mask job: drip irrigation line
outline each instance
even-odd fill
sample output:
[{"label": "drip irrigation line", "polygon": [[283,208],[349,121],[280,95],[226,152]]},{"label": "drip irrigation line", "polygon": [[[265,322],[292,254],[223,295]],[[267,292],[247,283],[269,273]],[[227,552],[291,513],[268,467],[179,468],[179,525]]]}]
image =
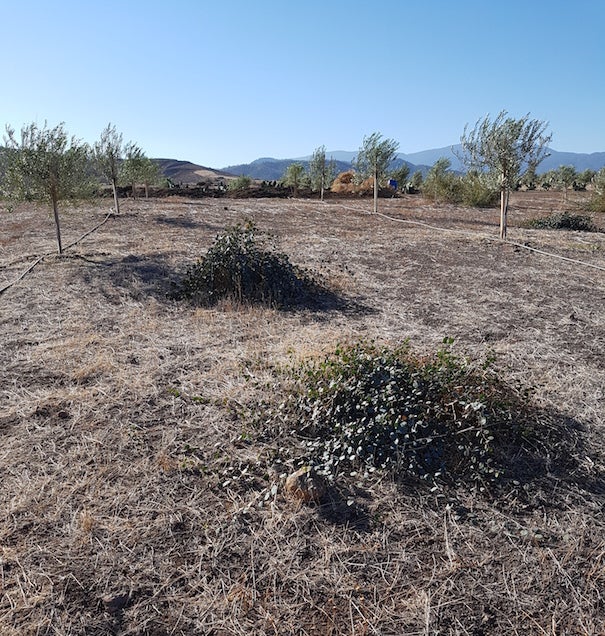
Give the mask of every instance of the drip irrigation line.
[{"label": "drip irrigation line", "polygon": [[0,290],[0,296],[2,294],[21,280],[39,263],[45,258],[54,252],[49,252],[39,257],[23,272],[15,279]]},{"label": "drip irrigation line", "polygon": [[88,231],[81,236],[75,241],[66,246],[64,249],[68,249],[74,246],[80,242],[85,238],[97,230],[107,222],[113,215],[113,209],[111,209],[104,219],[99,224]]},{"label": "drip irrigation line", "polygon": [[[395,222],[423,226],[437,231],[450,232],[467,236],[470,236],[513,246],[543,255],[605,272],[605,267],[585,262],[580,260],[567,257],[561,255],[536,248],[520,243],[514,242],[491,236],[453,228],[445,228],[419,221],[413,221],[394,217],[378,212],[377,211],[376,215]],[[343,208],[360,212],[357,208],[342,206]]]},{"label": "drip irrigation line", "polygon": [[[0,295],[1,295],[20,281],[44,259],[49,256],[55,254],[55,251],[50,251],[38,257],[25,271],[24,271],[15,279],[4,287],[0,289]],[[67,245],[63,250],[63,252],[68,249],[73,247],[79,243],[85,238],[97,230],[108,221],[111,216],[113,216],[113,210],[111,210],[101,222],[81,236],[75,241]]]}]

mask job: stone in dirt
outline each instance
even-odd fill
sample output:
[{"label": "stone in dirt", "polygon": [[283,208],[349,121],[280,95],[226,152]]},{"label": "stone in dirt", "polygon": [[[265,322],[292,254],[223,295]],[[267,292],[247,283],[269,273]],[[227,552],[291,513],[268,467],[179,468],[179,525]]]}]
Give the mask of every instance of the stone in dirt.
[{"label": "stone in dirt", "polygon": [[326,493],[326,486],[324,480],[317,474],[313,468],[309,466],[305,466],[287,477],[285,485],[285,490],[288,495],[304,503],[318,503]]}]

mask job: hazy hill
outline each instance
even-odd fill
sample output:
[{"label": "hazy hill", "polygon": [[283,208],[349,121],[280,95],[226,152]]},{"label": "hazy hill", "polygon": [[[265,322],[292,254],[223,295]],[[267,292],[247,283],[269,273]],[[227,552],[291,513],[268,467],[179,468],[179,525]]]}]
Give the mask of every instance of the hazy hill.
[{"label": "hazy hill", "polygon": [[[282,178],[288,166],[294,163],[300,163],[308,169],[310,156],[301,158],[284,159],[266,158],[260,158],[248,164],[241,164],[229,166],[221,169],[229,173],[237,175],[245,175],[255,179],[270,180],[278,180]],[[332,153],[326,153],[327,158],[332,158],[336,166],[336,174],[352,169],[352,161],[355,157],[357,153],[351,152],[340,151]],[[399,156],[395,163],[395,167],[399,167],[402,163],[407,163],[410,168],[410,175],[417,170],[421,170],[424,174],[428,170],[429,166],[420,166],[412,164],[408,161]]]},{"label": "hazy hill", "polygon": [[[605,166],[605,152],[591,153],[581,153],[563,152],[548,148],[549,155],[540,164],[538,168],[538,173],[542,173],[551,170],[556,169],[562,165],[573,165],[577,171],[581,172],[587,169],[598,170]],[[415,153],[405,154],[399,154],[398,156],[412,163],[432,165],[439,159],[443,157],[450,159],[452,163],[451,168],[454,170],[465,170],[457,155],[461,154],[461,147],[458,143],[457,145],[423,151]]]},{"label": "hazy hill", "polygon": [[562,165],[572,165],[580,172],[588,169],[599,170],[605,166],[605,152],[590,153],[590,154],[583,153],[561,152],[549,148],[550,154],[540,165],[538,171],[543,172],[557,168]]},{"label": "hazy hill", "polygon": [[[249,176],[256,179],[272,180],[281,178],[290,163],[299,162],[307,166],[310,156],[289,159],[261,158],[247,164],[240,164],[226,167],[221,170],[232,174]],[[461,146],[457,144],[413,153],[397,153],[398,163],[405,162],[410,168],[410,175],[419,169],[424,175],[428,170],[438,159],[445,157],[451,160],[451,169],[457,171],[464,171],[464,167],[457,155],[461,150]],[[549,156],[539,165],[538,172],[546,172],[562,165],[573,165],[579,173],[587,169],[598,170],[605,166],[605,152],[589,153],[580,153],[562,152],[549,148]],[[326,153],[326,157],[331,157],[336,161],[338,173],[349,169],[358,152],[352,151],[334,151]]]},{"label": "hazy hill", "polygon": [[[309,157],[303,158],[289,159],[260,158],[248,164],[242,164],[230,166],[223,168],[224,171],[236,175],[245,175],[255,179],[272,181],[281,179],[289,165],[293,163],[302,163],[307,169],[309,165]],[[335,160],[337,174],[350,169],[350,162]]]},{"label": "hazy hill", "polygon": [[162,174],[176,184],[182,183],[191,185],[203,182],[214,181],[218,179],[228,180],[234,176],[227,172],[198,165],[188,161],[158,158],[153,160],[158,164]]}]

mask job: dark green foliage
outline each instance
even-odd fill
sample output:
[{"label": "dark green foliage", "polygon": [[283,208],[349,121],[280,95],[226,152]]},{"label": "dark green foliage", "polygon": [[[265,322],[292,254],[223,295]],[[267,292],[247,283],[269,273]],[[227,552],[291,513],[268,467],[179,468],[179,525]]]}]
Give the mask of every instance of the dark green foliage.
[{"label": "dark green foliage", "polygon": [[445,339],[443,347],[431,358],[420,358],[412,354],[406,345],[392,349],[365,343],[341,346],[320,362],[306,364],[298,369],[298,390],[277,409],[278,417],[285,418],[284,427],[290,425],[305,445],[303,462],[315,465],[320,472],[332,479],[340,473],[367,474],[377,471],[386,471],[397,478],[405,477],[486,483],[495,481],[503,470],[505,451],[513,439],[522,437],[521,424],[511,421],[510,405],[518,395],[500,383],[489,366],[477,369],[451,353],[451,340]]},{"label": "dark green foliage", "polygon": [[196,304],[209,306],[221,299],[227,298],[242,303],[257,303],[275,307],[283,307],[299,303],[314,286],[312,279],[304,272],[292,264],[287,256],[270,246],[253,223],[249,221],[229,227],[217,237],[205,256],[189,267],[179,289],[178,296],[189,299]]},{"label": "dark green foliage", "polygon": [[471,207],[492,207],[498,203],[500,197],[500,193],[499,189],[490,175],[471,171],[462,178],[462,201],[464,205]]},{"label": "dark green foliage", "polygon": [[587,204],[588,209],[592,212],[597,213],[605,213],[605,193],[601,193],[595,192],[590,199]]},{"label": "dark green foliage", "polygon": [[229,182],[227,187],[231,191],[245,191],[249,189],[252,183],[252,179],[246,175],[242,175]]},{"label": "dark green foliage", "polygon": [[445,157],[436,161],[427,174],[422,185],[422,189],[423,195],[427,198],[438,202],[455,203],[460,203],[463,199],[463,185],[459,176],[450,171],[451,161]]},{"label": "dark green foliage", "polygon": [[590,232],[598,232],[599,230],[592,220],[591,216],[574,214],[567,212],[560,212],[546,217],[529,220],[524,226],[535,229],[553,229],[576,230]]}]

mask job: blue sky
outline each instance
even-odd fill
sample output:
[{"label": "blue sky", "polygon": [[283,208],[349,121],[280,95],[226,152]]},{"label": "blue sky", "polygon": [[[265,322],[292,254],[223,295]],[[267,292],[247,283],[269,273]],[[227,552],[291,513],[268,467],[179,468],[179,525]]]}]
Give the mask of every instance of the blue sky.
[{"label": "blue sky", "polygon": [[605,151],[605,0],[507,0],[500,2],[469,0],[365,0],[307,0],[299,2],[264,0],[105,0],[0,0],[2,19],[0,101],[0,125],[9,124],[16,128],[33,121],[54,125],[63,121],[71,134],[92,143],[109,121],[150,156],[184,159],[216,168],[264,157],[289,158],[311,154],[321,144],[332,150],[358,150],[364,136],[376,132],[399,141],[401,153],[457,144],[466,123],[506,110],[515,117],[527,114],[549,122],[553,149],[576,152]]}]

